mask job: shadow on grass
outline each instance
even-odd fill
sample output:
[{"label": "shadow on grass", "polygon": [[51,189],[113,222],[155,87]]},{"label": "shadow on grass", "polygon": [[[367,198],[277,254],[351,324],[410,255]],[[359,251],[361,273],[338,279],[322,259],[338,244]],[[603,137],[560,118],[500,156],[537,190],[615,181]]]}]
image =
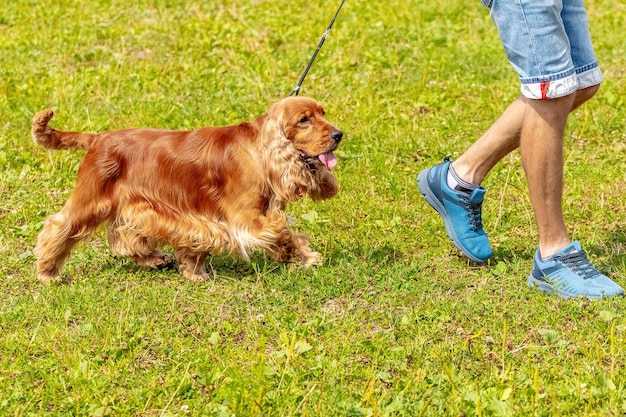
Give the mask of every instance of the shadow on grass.
[{"label": "shadow on grass", "polygon": [[520,250],[519,248],[508,246],[500,246],[495,249],[492,257],[489,261],[490,265],[495,265],[499,262],[504,262],[509,263],[513,260],[518,261],[525,261],[532,262],[535,252],[535,248],[528,249],[524,250]]},{"label": "shadow on grass", "polygon": [[[281,265],[274,263],[268,258],[264,258],[262,254],[252,254],[250,262],[230,256],[223,255],[207,257],[205,264],[207,270],[210,275],[222,276],[229,278],[235,278],[249,276],[259,272],[259,269],[276,269],[270,264]],[[153,274],[155,277],[161,275],[172,277],[176,276],[180,276],[177,263],[172,263],[161,269],[151,269],[140,267],[128,258],[111,255],[106,262],[101,265],[101,275],[120,274],[126,274],[130,275],[143,274]]]},{"label": "shadow on grass", "polygon": [[585,249],[595,258],[599,258],[599,269],[608,273],[616,273],[622,275],[626,275],[626,229],[622,226],[618,226],[614,228],[607,230],[601,235],[600,244],[596,245],[584,245]]}]

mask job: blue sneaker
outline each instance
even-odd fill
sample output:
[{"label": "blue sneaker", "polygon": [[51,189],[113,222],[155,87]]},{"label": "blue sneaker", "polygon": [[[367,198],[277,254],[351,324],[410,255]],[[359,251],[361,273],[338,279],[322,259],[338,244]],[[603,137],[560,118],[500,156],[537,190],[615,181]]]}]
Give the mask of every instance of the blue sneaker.
[{"label": "blue sneaker", "polygon": [[579,242],[575,241],[558,252],[545,261],[541,259],[539,249],[535,254],[532,271],[527,281],[529,287],[537,289],[549,294],[555,292],[560,297],[564,299],[583,297],[590,299],[596,299],[624,295],[624,290],[609,278],[598,271],[590,262]]},{"label": "blue sneaker", "polygon": [[482,187],[478,187],[471,193],[451,189],[447,183],[447,176],[451,162],[447,157],[444,162],[432,168],[421,171],[417,178],[418,188],[426,200],[439,214],[443,219],[448,236],[456,247],[467,257],[476,262],[484,262],[492,256],[492,250],[487,235],[483,230],[481,213],[482,203],[486,190]]}]

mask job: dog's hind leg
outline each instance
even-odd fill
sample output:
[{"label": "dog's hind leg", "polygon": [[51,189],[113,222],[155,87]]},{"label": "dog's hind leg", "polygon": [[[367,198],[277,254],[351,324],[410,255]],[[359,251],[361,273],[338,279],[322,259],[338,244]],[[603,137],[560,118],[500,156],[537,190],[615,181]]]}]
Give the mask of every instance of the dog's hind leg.
[{"label": "dog's hind leg", "polygon": [[101,222],[105,220],[110,210],[110,202],[106,200],[87,201],[79,193],[75,193],[70,198],[62,210],[58,213],[50,216],[45,220],[43,228],[38,237],[37,244],[33,251],[37,259],[37,278],[46,285],[57,281],[62,267],[76,243],[90,235]]},{"label": "dog's hind leg", "polygon": [[175,255],[178,265],[180,273],[186,278],[193,281],[200,282],[208,280],[209,276],[206,271],[205,262],[208,253],[197,253],[181,248],[175,248]]},{"label": "dog's hind leg", "polygon": [[110,250],[116,255],[130,258],[134,263],[141,267],[152,269],[161,269],[170,265],[175,261],[173,256],[160,250],[158,242],[152,239],[146,238],[136,233],[129,233],[129,230],[122,228],[117,224],[111,223],[107,229],[107,234]]},{"label": "dog's hind leg", "polygon": [[58,281],[58,276],[63,265],[77,241],[77,239],[72,239],[72,226],[67,214],[62,211],[46,218],[43,228],[38,237],[38,241],[33,251],[37,259],[36,267],[37,269],[37,277],[42,283],[47,284]]},{"label": "dog's hind leg", "polygon": [[[45,220],[43,228],[38,237],[37,244],[33,251],[37,259],[37,277],[42,283],[47,284],[58,280],[58,276],[65,261],[68,257],[76,243],[87,237],[102,223],[110,218],[113,210],[112,196],[113,192],[113,185],[120,172],[120,166],[116,163],[102,163],[97,153],[87,153],[79,168],[75,188],[62,210],[58,213],[50,216]],[[46,131],[45,126],[34,126],[34,134],[40,134],[40,128]],[[34,122],[46,124],[49,115],[44,115],[43,119]]]}]

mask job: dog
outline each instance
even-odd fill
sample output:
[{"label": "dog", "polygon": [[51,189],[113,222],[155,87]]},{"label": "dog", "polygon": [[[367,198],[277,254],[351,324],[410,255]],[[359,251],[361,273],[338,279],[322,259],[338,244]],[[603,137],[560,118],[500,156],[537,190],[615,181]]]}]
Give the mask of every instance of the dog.
[{"label": "dog", "polygon": [[[322,106],[311,98],[296,96],[283,99],[272,105],[267,112],[252,121],[231,126],[205,127],[190,131],[138,128],[115,130],[97,134],[59,131],[49,126],[53,110],[41,110],[32,119],[32,135],[34,142],[44,148],[54,150],[74,148],[87,151],[79,166],[75,188],[61,211],[46,218],[34,249],[38,279],[45,284],[60,282],[61,269],[76,243],[89,236],[101,224],[106,223],[108,245],[114,254],[129,258],[143,268],[162,268],[176,262],[180,273],[191,281],[203,281],[209,278],[205,268],[206,256],[227,253],[248,259],[251,251],[262,250],[278,262],[299,264],[307,267],[321,264],[321,255],[311,250],[308,236],[291,230],[284,207],[308,195],[315,201],[334,197],[339,189],[336,177],[330,172],[337,162],[334,152],[343,138],[343,132],[326,119]],[[173,255],[161,250],[167,244],[173,249]]]}]

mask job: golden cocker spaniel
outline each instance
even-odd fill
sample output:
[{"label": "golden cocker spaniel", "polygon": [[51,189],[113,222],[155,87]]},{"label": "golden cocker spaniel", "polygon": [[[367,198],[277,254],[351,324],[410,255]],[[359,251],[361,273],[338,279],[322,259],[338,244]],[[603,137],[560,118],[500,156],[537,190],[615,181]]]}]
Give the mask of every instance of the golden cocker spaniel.
[{"label": "golden cocker spaniel", "polygon": [[[313,99],[295,96],[286,98],[272,105],[267,112],[250,123],[223,127],[205,127],[190,131],[138,128],[110,131],[97,134],[58,131],[47,124],[53,116],[52,110],[39,111],[32,120],[32,135],[35,142],[46,149],[80,148],[87,151],[79,167],[75,188],[62,210],[46,219],[34,251],[37,261],[37,278],[45,284],[59,280],[60,270],[75,244],[89,235],[102,223],[106,222],[109,247],[115,254],[131,258],[138,265],[150,268],[161,268],[176,261],[183,276],[196,282],[208,279],[204,261],[209,254],[232,253],[247,259],[250,250],[265,250],[274,260],[310,266],[321,262],[320,254],[310,249],[308,236],[291,230],[285,210],[285,205],[309,195],[314,201],[333,197],[338,191],[337,179],[330,171],[337,162],[333,153],[344,134],[324,117],[323,107]],[[173,247],[174,256],[159,250],[163,244]]]}]

